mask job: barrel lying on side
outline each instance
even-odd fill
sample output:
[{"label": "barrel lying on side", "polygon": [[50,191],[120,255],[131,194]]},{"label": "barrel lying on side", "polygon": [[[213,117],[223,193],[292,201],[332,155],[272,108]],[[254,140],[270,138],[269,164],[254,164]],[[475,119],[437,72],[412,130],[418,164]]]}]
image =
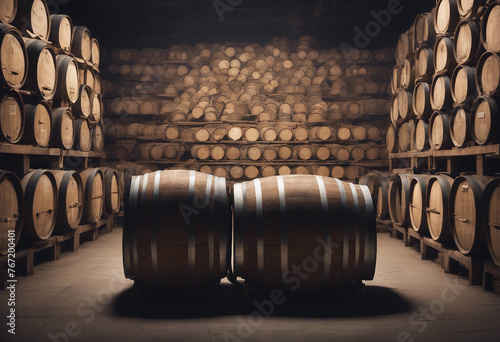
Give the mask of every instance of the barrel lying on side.
[{"label": "barrel lying on side", "polygon": [[73,230],[77,228],[81,220],[83,212],[83,198],[84,196],[82,179],[77,171],[60,171],[52,170],[51,173],[53,174],[56,181],[58,194],[58,204],[57,225],[55,230],[57,234],[62,234],[69,230]]},{"label": "barrel lying on side", "polygon": [[397,174],[394,178],[391,186],[389,192],[389,213],[392,221],[396,224],[403,227],[408,227],[410,220],[409,212],[408,207],[409,199],[410,183],[414,176],[413,174]]},{"label": "barrel lying on side", "polygon": [[217,283],[226,276],[228,255],[228,209],[226,184],[224,179],[192,171],[180,170],[178,171],[161,171],[133,177],[125,197],[126,202],[123,239],[123,252],[124,268],[126,277],[145,284],[174,287],[197,286]]},{"label": "barrel lying on side", "polygon": [[491,257],[495,264],[500,267],[500,178],[495,178],[487,184],[483,194],[481,210],[481,216],[484,218],[483,225],[486,238]]},{"label": "barrel lying on side", "polygon": [[23,86],[26,80],[28,69],[28,58],[26,48],[20,32],[10,25],[0,24],[0,51],[1,55],[0,68],[0,85],[5,85],[12,88],[17,89]]},{"label": "barrel lying on side", "polygon": [[21,96],[17,91],[13,90],[4,91],[0,89],[0,141],[6,141],[9,143],[17,143],[23,136],[25,124],[25,113],[23,101]]},{"label": "barrel lying on side", "polygon": [[426,200],[425,199],[426,207],[425,209],[427,217],[427,222],[431,238],[439,242],[444,243],[448,241],[451,236],[449,212],[449,200],[450,190],[453,183],[454,179],[445,175],[440,175],[438,176],[433,176],[429,179],[427,187]]},{"label": "barrel lying on side", "polygon": [[[373,279],[376,259],[376,238],[375,215],[371,194],[366,186],[344,183],[337,179],[308,175],[291,175],[257,179],[251,182],[235,184],[233,188],[234,205],[233,210],[233,275],[243,278],[250,283],[271,288],[282,288],[308,290],[321,289],[351,284],[353,281]],[[306,260],[311,267],[307,278],[297,283],[295,276],[290,272],[294,265],[301,266]]]},{"label": "barrel lying on side", "polygon": [[[19,178],[13,173],[6,171],[0,170],[0,255],[4,255],[8,253],[9,245],[12,242],[15,248],[22,230],[24,213],[23,190]],[[9,234],[9,231],[14,231],[14,234]]]},{"label": "barrel lying on side", "polygon": [[93,169],[86,169],[80,173],[84,188],[84,205],[82,218],[81,222],[84,223],[98,222],[101,218],[103,209],[104,193],[103,174],[100,169],[95,168]]}]

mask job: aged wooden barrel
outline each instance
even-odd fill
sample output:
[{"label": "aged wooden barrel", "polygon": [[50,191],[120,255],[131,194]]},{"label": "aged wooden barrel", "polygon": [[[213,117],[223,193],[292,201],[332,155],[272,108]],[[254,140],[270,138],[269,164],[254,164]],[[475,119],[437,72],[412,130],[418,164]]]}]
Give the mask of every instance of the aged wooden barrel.
[{"label": "aged wooden barrel", "polygon": [[63,107],[59,108],[54,108],[52,111],[52,134],[50,144],[53,147],[61,148],[66,149],[71,149],[74,143],[75,137],[74,122],[72,114],[69,108]]},{"label": "aged wooden barrel", "polygon": [[132,178],[128,198],[126,202],[123,238],[123,255],[125,276],[140,283],[172,287],[186,287],[218,284],[226,275],[228,267],[229,247],[229,206],[225,179],[193,171],[160,171]]},{"label": "aged wooden barrel", "polygon": [[77,57],[82,59],[85,61],[90,61],[92,53],[92,40],[90,32],[88,28],[83,26],[74,26],[73,31],[73,40],[71,50],[73,54]]},{"label": "aged wooden barrel", "polygon": [[427,192],[425,196],[425,207],[427,223],[429,232],[432,239],[443,243],[448,241],[451,237],[449,209],[449,195],[454,179],[445,175],[441,175],[437,176],[431,176],[427,184]]},{"label": "aged wooden barrel", "polygon": [[45,147],[49,147],[52,129],[51,116],[51,109],[49,103],[42,101],[35,104],[26,104],[24,108],[25,112],[25,126],[23,136],[21,140],[22,144],[30,144],[36,146]]},{"label": "aged wooden barrel", "polygon": [[81,222],[84,223],[98,222],[101,218],[103,210],[104,198],[104,193],[103,172],[97,168],[87,169],[79,173],[82,179],[84,192],[83,211]]},{"label": "aged wooden barrel", "polygon": [[104,189],[104,209],[106,213],[111,214],[117,214],[120,210],[120,202],[121,194],[119,184],[118,174],[116,170],[111,168],[102,168],[103,173]]},{"label": "aged wooden barrel", "polygon": [[102,152],[104,149],[104,126],[102,122],[99,123],[93,127],[92,134],[92,150],[98,152]]},{"label": "aged wooden barrel", "polygon": [[77,102],[79,95],[79,89],[80,87],[78,74],[79,72],[78,66],[74,58],[70,56],[64,55],[57,55],[56,59],[57,73],[58,77],[57,86],[57,91],[55,95],[55,99],[61,100],[73,104]]},{"label": "aged wooden barrel", "polygon": [[[9,244],[13,242],[14,248],[17,243],[23,227],[24,210],[23,191],[20,180],[14,173],[6,171],[0,170],[0,251],[0,255],[4,255],[8,254]],[[9,231],[13,231],[13,233],[9,233]]]},{"label": "aged wooden barrel", "polygon": [[[398,97],[397,95],[398,91],[396,91],[396,95],[394,95],[391,99],[390,115],[391,123],[394,124],[395,124],[401,119],[399,111]],[[339,131],[339,138],[341,138],[341,134],[340,136],[341,131]]]},{"label": "aged wooden barrel", "polygon": [[46,100],[52,100],[56,92],[57,80],[56,58],[53,48],[45,42],[40,40],[25,38],[23,39],[25,43],[28,56],[28,74],[23,89],[24,89],[38,93]]},{"label": "aged wooden barrel", "polygon": [[491,177],[469,176],[460,176],[454,181],[450,191],[450,200],[449,204],[450,210],[450,219],[451,229],[455,243],[460,252],[466,255],[484,254],[487,249],[483,229],[483,220],[487,218],[481,216],[483,203],[482,198],[483,192],[487,183],[491,180]]},{"label": "aged wooden barrel", "polygon": [[92,144],[92,140],[93,130],[90,126],[88,120],[84,119],[75,119],[74,122],[74,129],[75,133],[74,148],[77,150],[88,152],[91,150]]},{"label": "aged wooden barrel", "polygon": [[25,124],[25,113],[23,101],[21,96],[16,90],[8,90],[6,91],[0,90],[0,141],[5,141],[11,143],[18,143],[23,136]]},{"label": "aged wooden barrel", "polygon": [[486,4],[489,0],[458,0],[457,3],[458,12],[462,18],[467,18],[467,19],[471,18],[475,18],[479,15],[481,14],[481,10]]},{"label": "aged wooden barrel", "polygon": [[401,70],[401,87],[404,89],[410,89],[414,87],[416,71],[416,67],[414,59],[405,59],[403,62]]},{"label": "aged wooden barrel", "polygon": [[415,133],[415,147],[417,151],[421,152],[429,149],[428,128],[428,123],[423,119],[419,119],[416,124]]},{"label": "aged wooden barrel", "polygon": [[404,90],[405,89],[399,89],[397,93],[397,99],[399,110],[399,116],[404,120],[408,120],[413,118],[412,101],[413,96],[412,92]]},{"label": "aged wooden barrel", "polygon": [[17,4],[18,0],[2,0],[1,2],[0,17],[0,22],[5,24],[9,24],[13,21],[16,16],[17,12]]},{"label": "aged wooden barrel", "polygon": [[401,75],[401,65],[395,65],[393,68],[393,70],[390,84],[392,93],[394,96],[399,88],[400,88],[401,84],[401,79],[400,81]]},{"label": "aged wooden barrel", "polygon": [[91,59],[90,61],[96,69],[98,69],[100,64],[100,46],[98,41],[96,38],[92,38],[91,45],[91,51],[92,51],[91,55]]},{"label": "aged wooden barrel", "polygon": [[91,121],[99,122],[102,120],[103,114],[104,109],[103,108],[102,98],[100,94],[94,93],[92,93],[91,98],[91,112],[90,117]]},{"label": "aged wooden barrel", "polygon": [[28,72],[28,57],[25,45],[20,32],[10,25],[4,24],[0,24],[0,65],[1,69],[0,76],[0,85],[4,85],[16,89],[21,88],[25,83]]},{"label": "aged wooden barrel", "polygon": [[408,122],[404,122],[399,128],[397,142],[398,140],[398,152],[406,152],[410,151],[411,147],[411,143],[412,139],[411,140],[412,123]]},{"label": "aged wooden barrel", "polygon": [[491,95],[496,94],[500,92],[500,54],[491,52],[485,52],[478,61],[476,71],[476,83],[477,89],[479,94],[486,95]]},{"label": "aged wooden barrel", "polygon": [[428,187],[428,182],[430,177],[427,175],[417,175],[410,181],[409,200],[409,211],[411,227],[417,232],[422,235],[427,233],[428,229],[425,201]]},{"label": "aged wooden barrel", "polygon": [[429,144],[433,150],[439,150],[451,148],[453,144],[452,143],[450,135],[450,126],[451,116],[442,112],[436,111],[431,117],[429,124]]},{"label": "aged wooden barrel", "polygon": [[410,184],[411,180],[416,176],[412,174],[398,174],[394,176],[392,184],[389,191],[389,211],[392,221],[396,224],[403,227],[408,227],[410,223],[409,208],[409,202],[410,198],[409,196]]},{"label": "aged wooden barrel", "polygon": [[78,99],[72,107],[73,114],[77,117],[84,118],[89,118],[91,112],[92,106],[91,101],[92,97],[91,94],[91,90],[89,86],[83,84],[79,86],[78,95]]},{"label": "aged wooden barrel", "polygon": [[419,118],[427,118],[431,116],[433,112],[431,101],[431,88],[429,84],[424,82],[418,82],[413,91],[413,95],[412,104],[414,114]]},{"label": "aged wooden barrel", "polygon": [[456,27],[459,22],[460,18],[457,5],[457,0],[438,0],[436,7],[436,13],[434,19],[434,24],[435,30],[438,35],[451,35],[454,31]]},{"label": "aged wooden barrel", "polygon": [[454,55],[454,49],[453,40],[448,37],[444,36],[438,38],[434,47],[434,52],[433,56],[434,62],[434,70],[436,75],[444,74],[450,72],[450,74],[457,64]]},{"label": "aged wooden barrel", "polygon": [[482,217],[484,218],[483,223],[486,239],[491,257],[495,264],[500,267],[500,178],[495,178],[488,183],[483,193],[482,204]]},{"label": "aged wooden barrel", "polygon": [[65,51],[71,51],[71,47],[73,31],[73,23],[71,19],[68,15],[58,14],[53,14],[55,15],[50,15],[51,25],[49,40],[54,44],[54,46]]},{"label": "aged wooden barrel", "polygon": [[413,42],[412,33],[409,31],[400,35],[400,36],[397,43],[396,50],[396,56],[395,54],[397,64],[400,65],[403,63],[404,59],[409,58],[413,52]]},{"label": "aged wooden barrel", "polygon": [[84,193],[82,180],[80,174],[74,170],[66,171],[52,170],[51,172],[55,178],[58,194],[57,216],[56,225],[54,232],[58,234],[63,234],[68,231],[76,229],[81,221],[83,210]]},{"label": "aged wooden barrel", "polygon": [[414,39],[415,47],[417,48],[421,46],[431,46],[434,44],[436,37],[436,32],[434,26],[434,12],[428,12],[417,15],[414,24]]},{"label": "aged wooden barrel", "polygon": [[389,191],[390,185],[395,175],[391,174],[386,177],[380,177],[380,182],[379,187],[377,191],[376,212],[377,218],[381,219],[385,219],[389,217]]},{"label": "aged wooden barrel", "polygon": [[39,37],[44,40],[48,40],[50,32],[51,21],[48,8],[45,0],[25,0],[21,1],[17,1],[18,8],[17,9],[17,14],[12,24],[23,31],[23,36],[34,38]]},{"label": "aged wooden barrel", "polygon": [[387,149],[389,153],[394,153],[398,152],[397,131],[395,127],[391,125],[390,125],[387,130],[386,135],[386,143]]},{"label": "aged wooden barrel", "polygon": [[21,181],[24,193],[24,206],[25,212],[22,237],[28,240],[45,240],[50,237],[56,224],[58,199],[56,180],[51,172],[46,170],[35,170],[25,175]]},{"label": "aged wooden barrel", "polygon": [[480,53],[480,46],[482,48],[480,37],[480,28],[479,24],[471,20],[464,20],[460,22],[455,31],[454,38],[454,53],[456,61],[460,65],[475,65],[476,59]]},{"label": "aged wooden barrel", "polygon": [[[312,268],[308,273],[309,277],[300,282],[300,290],[315,290],[350,284],[354,280],[370,280],[374,277],[376,250],[376,238],[375,215],[372,199],[367,187],[342,182],[337,179],[308,175],[291,175],[258,179],[251,182],[235,184],[233,188],[234,199],[233,256],[232,274],[243,278],[250,283],[270,288],[294,289],[299,286],[292,280],[291,265],[301,265],[305,260],[309,260],[305,268]],[[314,255],[319,255],[318,250],[323,257],[313,259]]]},{"label": "aged wooden barrel", "polygon": [[464,105],[459,105],[454,107],[451,115],[450,130],[450,137],[455,147],[462,147],[466,145],[470,141],[471,137],[470,128],[470,111],[468,111]]},{"label": "aged wooden barrel", "polygon": [[451,81],[449,77],[444,75],[436,75],[433,79],[431,87],[431,102],[433,110],[446,110],[451,108],[453,104],[453,99],[451,91]]},{"label": "aged wooden barrel", "polygon": [[457,66],[453,73],[451,80],[451,91],[453,99],[455,105],[467,103],[469,106],[473,102],[477,95],[476,81],[475,80],[476,70],[474,67],[464,66]]},{"label": "aged wooden barrel", "polygon": [[498,128],[500,121],[499,98],[487,96],[480,96],[474,101],[470,116],[470,127],[472,138],[480,145],[484,145],[498,140],[500,133]]},{"label": "aged wooden barrel", "polygon": [[427,80],[431,78],[434,72],[434,59],[433,57],[434,53],[433,49],[423,46],[417,50],[415,54],[416,75],[417,81],[422,79]]},{"label": "aged wooden barrel", "polygon": [[[483,18],[481,22],[481,40],[485,49],[492,52],[500,53],[500,42],[498,34],[500,30],[500,1],[493,1],[489,6],[484,14]],[[474,1],[477,2],[482,2],[480,1]],[[484,0],[481,1],[484,2]]]}]

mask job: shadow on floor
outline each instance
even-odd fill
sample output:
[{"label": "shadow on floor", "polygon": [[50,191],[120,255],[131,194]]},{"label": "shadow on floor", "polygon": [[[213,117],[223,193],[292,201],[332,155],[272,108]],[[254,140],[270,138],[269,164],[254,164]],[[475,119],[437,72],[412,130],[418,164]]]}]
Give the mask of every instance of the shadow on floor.
[{"label": "shadow on floor", "polygon": [[352,289],[337,289],[333,291],[308,293],[290,293],[284,294],[280,301],[271,302],[271,291],[256,289],[244,289],[240,286],[225,284],[213,289],[202,291],[197,290],[187,291],[176,291],[135,286],[119,294],[114,301],[115,315],[128,317],[181,319],[238,315],[248,315],[256,311],[265,316],[298,317],[326,318],[335,317],[361,317],[387,315],[410,311],[412,307],[411,303],[389,288],[374,286],[365,286],[364,294]]}]

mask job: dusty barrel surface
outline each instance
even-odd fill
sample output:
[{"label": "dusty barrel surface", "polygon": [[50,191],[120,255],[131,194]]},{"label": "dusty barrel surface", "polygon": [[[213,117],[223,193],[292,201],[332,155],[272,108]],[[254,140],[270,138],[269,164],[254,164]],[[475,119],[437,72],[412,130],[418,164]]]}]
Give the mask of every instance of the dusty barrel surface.
[{"label": "dusty barrel surface", "polygon": [[[19,178],[13,173],[6,171],[0,170],[0,255],[8,254],[9,244],[13,243],[15,248],[19,239],[23,225],[24,210],[23,191]],[[9,231],[13,231],[15,234],[9,234]]]},{"label": "dusty barrel surface", "polygon": [[180,170],[182,171],[161,171],[133,177],[125,196],[125,219],[123,239],[123,258],[126,277],[145,284],[175,287],[196,286],[217,284],[226,276],[229,251],[229,232],[228,197],[225,179],[193,171]]},{"label": "dusty barrel surface", "polygon": [[[376,243],[375,213],[371,196],[367,187],[342,182],[337,179],[308,175],[291,175],[265,178],[233,185],[234,204],[233,215],[234,220],[233,233],[233,275],[241,277],[254,284],[272,288],[285,288],[309,290],[334,287],[349,284],[356,280],[372,280],[375,271]],[[311,266],[309,277],[298,284],[292,278],[291,267],[305,263]]]}]

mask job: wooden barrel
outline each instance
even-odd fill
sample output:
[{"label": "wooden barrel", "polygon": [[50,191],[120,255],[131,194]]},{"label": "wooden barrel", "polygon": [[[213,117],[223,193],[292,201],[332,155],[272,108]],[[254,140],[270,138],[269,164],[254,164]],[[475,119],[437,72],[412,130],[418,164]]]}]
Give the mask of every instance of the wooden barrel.
[{"label": "wooden barrel", "polygon": [[20,143],[43,147],[48,147],[50,143],[51,131],[51,109],[48,103],[44,101],[34,104],[28,104],[24,106],[25,114],[25,126],[23,136]]},{"label": "wooden barrel", "polygon": [[425,46],[423,46],[417,50],[415,54],[416,76],[417,80],[427,80],[431,78],[434,72],[434,59],[433,57],[434,53],[433,49],[429,48]]},{"label": "wooden barrel", "polygon": [[460,176],[454,181],[450,191],[450,200],[449,204],[450,210],[450,222],[452,234],[456,245],[460,252],[466,255],[484,254],[486,250],[486,246],[483,228],[483,220],[487,218],[481,216],[482,212],[482,195],[486,185],[491,179],[491,177],[470,176]]},{"label": "wooden barrel", "polygon": [[57,82],[56,58],[53,48],[44,41],[32,39],[24,38],[23,39],[25,43],[28,56],[28,74],[23,89],[35,92],[41,95],[44,100],[52,100],[56,92]]},{"label": "wooden barrel", "polygon": [[441,175],[437,176],[431,176],[427,184],[427,192],[425,198],[425,207],[427,223],[429,232],[432,239],[442,243],[447,242],[451,236],[449,210],[449,196],[451,187],[453,183],[454,179],[445,175]]},{"label": "wooden barrel", "polygon": [[409,58],[413,52],[413,48],[412,35],[410,31],[409,31],[400,35],[400,36],[397,43],[396,50],[396,56],[395,54],[397,64],[400,65],[403,63],[404,59]]},{"label": "wooden barrel", "polygon": [[56,222],[57,224],[54,232],[58,234],[63,234],[68,231],[75,230],[78,226],[82,218],[84,195],[82,179],[79,173],[75,171],[64,171],[52,170],[51,172],[55,179],[58,193],[57,218]]},{"label": "wooden barrel", "polygon": [[438,38],[434,47],[434,52],[433,56],[434,62],[434,70],[436,75],[444,74],[452,71],[456,66],[456,61],[454,55],[454,49],[453,40],[448,37],[444,36]]},{"label": "wooden barrel", "polygon": [[80,175],[82,179],[84,192],[83,211],[81,222],[84,223],[98,222],[101,218],[103,210],[104,198],[104,194],[103,171],[97,168],[92,169],[87,169],[81,172]]},{"label": "wooden barrel", "polygon": [[57,81],[57,91],[55,95],[56,99],[68,102],[72,104],[76,103],[79,97],[79,91],[80,87],[78,75],[79,71],[78,65],[73,57],[65,55],[57,55],[56,60],[58,80]]},{"label": "wooden barrel", "polygon": [[[0,255],[6,255],[11,247],[16,246],[23,227],[24,210],[23,191],[20,180],[14,173],[1,170],[0,173],[0,202]],[[14,233],[9,233],[10,230]]]},{"label": "wooden barrel", "polygon": [[104,131],[104,126],[102,122],[94,126],[92,132],[92,150],[98,152],[102,152],[104,149],[104,138],[105,140]]},{"label": "wooden barrel", "polygon": [[9,24],[13,21],[16,16],[17,12],[17,0],[5,0],[1,2],[2,6],[1,10],[0,11],[0,23]]},{"label": "wooden barrel", "polygon": [[53,15],[50,15],[51,25],[49,40],[54,44],[54,46],[65,51],[69,52],[71,51],[71,47],[73,31],[73,23],[71,19],[68,15],[57,14]]},{"label": "wooden barrel", "polygon": [[421,119],[417,121],[415,129],[415,147],[417,151],[421,152],[429,149],[428,130],[428,123],[423,119]]},{"label": "wooden barrel", "polygon": [[391,92],[394,96],[399,88],[400,88],[401,84],[401,79],[400,81],[401,73],[401,65],[395,65],[393,68],[393,70],[390,84],[391,88]]},{"label": "wooden barrel", "polygon": [[482,48],[480,37],[480,28],[479,24],[471,20],[464,20],[460,22],[455,31],[454,38],[454,53],[456,61],[460,65],[475,65],[476,59],[480,53],[480,47]]},{"label": "wooden barrel", "polygon": [[411,143],[412,139],[411,138],[412,124],[409,122],[405,122],[399,127],[397,140],[398,142],[398,152],[406,152],[410,151],[411,147]]},{"label": "wooden barrel", "polygon": [[77,57],[82,59],[85,61],[90,61],[92,52],[92,40],[90,32],[87,27],[81,26],[75,26],[73,29],[73,38],[71,50],[73,54]]},{"label": "wooden barrel", "polygon": [[413,95],[412,92],[407,91],[403,89],[399,89],[397,93],[397,99],[399,111],[399,116],[400,116],[402,120],[408,120],[412,118],[413,117],[412,102]]},{"label": "wooden barrel", "polygon": [[436,75],[433,79],[431,87],[431,100],[432,108],[439,111],[446,110],[451,108],[453,104],[453,98],[451,92],[451,81],[449,77],[444,75]]},{"label": "wooden barrel", "polygon": [[98,69],[100,64],[100,46],[98,41],[96,38],[92,38],[91,45],[91,49],[92,53],[91,54],[91,58],[90,62],[93,64],[94,68]]},{"label": "wooden barrel", "polygon": [[[489,6],[484,14],[483,18],[481,22],[481,40],[483,45],[486,50],[497,53],[500,53],[500,42],[498,38],[498,33],[500,29],[500,22],[499,18],[500,14],[500,1],[493,1]],[[474,1],[477,3],[482,1]]]},{"label": "wooden barrel", "polygon": [[409,196],[410,184],[411,180],[416,176],[412,174],[397,174],[394,178],[391,186],[389,192],[389,211],[391,219],[394,223],[402,227],[408,227],[410,223],[409,208],[409,202],[410,198]]},{"label": "wooden barrel", "polygon": [[395,127],[391,125],[390,125],[387,130],[386,135],[386,143],[387,149],[389,153],[394,153],[398,152],[397,132]]},{"label": "wooden barrel", "polygon": [[474,19],[479,15],[481,15],[481,11],[482,9],[486,4],[489,0],[458,0],[457,5],[458,11],[461,17],[469,19],[470,18]]},{"label": "wooden barrel", "polygon": [[429,124],[429,144],[433,150],[437,150],[448,149],[452,147],[452,143],[450,135],[450,126],[451,116],[442,112],[436,111],[431,117]]},{"label": "wooden barrel", "polygon": [[500,178],[496,178],[488,183],[483,193],[482,201],[483,205],[481,206],[482,210],[481,218],[484,217],[483,224],[487,243],[491,257],[495,264],[500,267]]},{"label": "wooden barrel", "polygon": [[91,99],[91,112],[90,117],[91,121],[98,122],[102,121],[103,113],[103,106],[101,94],[93,93],[92,92]]},{"label": "wooden barrel", "polygon": [[251,179],[251,180],[256,178],[259,177],[260,172],[258,168],[256,166],[250,165],[252,166],[247,166],[244,171],[246,179]]},{"label": "wooden barrel", "polygon": [[160,171],[132,178],[129,194],[126,204],[123,237],[123,255],[125,276],[140,283],[173,287],[186,287],[219,284],[220,279],[226,276],[229,256],[228,197],[225,179],[191,171]]},{"label": "wooden barrel", "polygon": [[77,150],[88,152],[91,150],[92,144],[92,139],[93,131],[89,124],[88,119],[75,119],[74,122],[75,139],[74,144],[74,148]]},{"label": "wooden barrel", "polygon": [[416,73],[415,68],[416,68],[415,61],[412,59],[405,59],[403,62],[401,70],[401,87],[404,89],[409,89],[413,88],[415,81],[415,77]]},{"label": "wooden barrel", "polygon": [[73,114],[77,117],[84,118],[89,118],[91,112],[92,106],[91,102],[92,98],[91,94],[91,90],[89,86],[83,84],[79,86],[78,95],[78,99],[72,107]]},{"label": "wooden barrel", "polygon": [[433,112],[431,102],[431,88],[429,84],[424,82],[418,82],[413,91],[413,96],[412,103],[413,111],[417,118],[427,118],[431,116]]},{"label": "wooden barrel", "polygon": [[482,145],[497,141],[500,136],[500,133],[498,128],[500,123],[500,111],[499,107],[500,99],[487,96],[480,96],[474,101],[470,116],[470,128],[472,137],[476,142],[477,144]]},{"label": "wooden barrel", "polygon": [[470,111],[468,111],[464,105],[459,105],[454,107],[451,115],[450,130],[450,137],[455,147],[463,147],[471,140],[470,125]]},{"label": "wooden barrel", "polygon": [[389,217],[389,186],[394,176],[395,175],[391,174],[384,177],[379,177],[379,187],[377,191],[376,212],[377,218],[381,219],[385,219]]},{"label": "wooden barrel", "polygon": [[463,65],[464,66],[458,66],[454,71],[451,81],[451,91],[454,103],[456,105],[467,103],[469,106],[477,96],[476,90],[477,91],[475,79],[476,72],[476,68]]},{"label": "wooden barrel", "polygon": [[23,31],[23,37],[40,38],[44,40],[49,40],[51,22],[48,8],[45,0],[24,0],[22,1],[17,1],[17,14],[12,24]]},{"label": "wooden barrel", "polygon": [[496,94],[500,92],[500,54],[489,52],[485,52],[478,61],[476,71],[476,83],[477,89],[479,94],[486,95],[491,95]]},{"label": "wooden barrel", "polygon": [[68,150],[72,148],[75,139],[74,122],[72,114],[69,108],[62,107],[60,108],[54,108],[52,111],[52,134],[50,144],[53,147],[68,149]]},{"label": "wooden barrel", "polygon": [[434,19],[434,25],[436,34],[441,35],[451,35],[454,31],[456,27],[459,22],[460,18],[457,5],[457,0],[437,0],[436,11]]},{"label": "wooden barrel", "polygon": [[427,175],[417,175],[410,181],[409,200],[409,210],[411,227],[417,232],[422,235],[427,233],[428,229],[425,201],[428,187],[428,182],[430,177]]},{"label": "wooden barrel", "polygon": [[[272,177],[234,185],[234,221],[233,232],[234,240],[232,274],[243,278],[250,283],[270,288],[294,289],[290,285],[298,286],[289,270],[290,265],[302,265],[311,269],[307,277],[300,282],[300,290],[315,290],[350,284],[354,280],[369,280],[373,278],[375,266],[376,240],[375,213],[368,187],[345,183],[335,179],[309,175],[291,175]],[[314,257],[319,252],[326,257]]]},{"label": "wooden barrel", "polygon": [[434,44],[436,37],[436,33],[434,27],[434,12],[428,12],[426,13],[418,14],[415,20],[414,25],[414,38],[415,48],[422,46],[431,46]]},{"label": "wooden barrel", "polygon": [[1,69],[0,76],[0,85],[18,89],[24,85],[28,72],[28,57],[25,45],[20,32],[10,25],[4,24],[0,24],[0,65]]},{"label": "wooden barrel", "polygon": [[18,143],[23,136],[25,124],[25,112],[22,97],[16,90],[8,90],[6,91],[0,90],[0,141],[5,141],[9,143]]},{"label": "wooden barrel", "polygon": [[104,209],[107,214],[117,214],[120,210],[120,200],[121,196],[119,183],[118,174],[116,170],[111,168],[102,168],[103,173],[104,191]]},{"label": "wooden barrel", "polygon": [[21,182],[24,193],[24,206],[25,212],[23,228],[22,239],[33,240],[45,240],[50,237],[56,224],[58,199],[56,180],[51,172],[46,170],[35,170],[25,175]]}]

